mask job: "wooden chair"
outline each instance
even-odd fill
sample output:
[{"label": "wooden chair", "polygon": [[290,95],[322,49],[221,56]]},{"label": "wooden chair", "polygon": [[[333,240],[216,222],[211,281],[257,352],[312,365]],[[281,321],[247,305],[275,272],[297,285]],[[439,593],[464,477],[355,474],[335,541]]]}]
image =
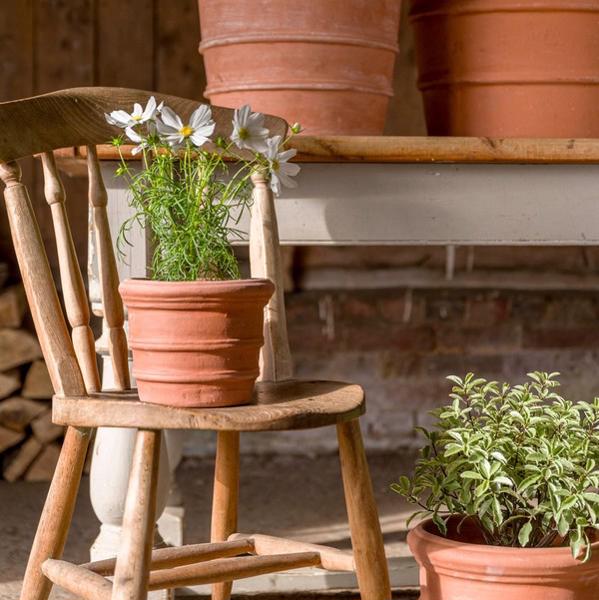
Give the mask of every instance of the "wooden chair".
[{"label": "wooden chair", "polygon": [[[21,594],[22,600],[46,600],[54,583],[88,600],[140,600],[151,590],[212,582],[214,599],[228,600],[233,579],[309,566],[332,570],[356,570],[363,600],[390,600],[390,588],[381,532],[358,421],[365,408],[362,388],[341,382],[293,381],[286,329],[277,226],[272,194],[265,180],[255,175],[250,237],[251,275],[273,279],[277,289],[265,312],[265,344],[261,358],[262,374],[251,406],[212,409],[178,409],[142,403],[130,386],[123,306],[118,291],[118,277],[106,212],[107,199],[95,147],[113,137],[114,129],[105,122],[104,113],[119,108],[130,109],[134,102],[145,103],[150,92],[107,88],[81,88],[0,104],[0,175],[6,186],[4,193],[14,245],[33,318],[54,387],[53,421],[67,426],[64,443],[32,547]],[[354,553],[268,536],[236,534],[240,432],[313,428],[336,425],[339,444],[344,487]],[[126,504],[121,545],[117,558],[78,566],[60,560],[74,507],[91,431],[98,427],[132,427],[138,429]],[[161,429],[210,429],[218,432],[211,543],[152,550],[158,462]],[[104,309],[118,391],[101,391],[88,304],[65,209],[65,196],[54,159],[55,148],[85,146]],[[22,184],[16,159],[42,153],[46,197],[55,229],[64,304],[71,330],[69,334],[26,187]],[[154,94],[179,113],[188,117],[198,102]],[[213,108],[218,134],[229,134],[232,110]],[[286,125],[281,119],[266,117],[271,133],[284,133]]]}]

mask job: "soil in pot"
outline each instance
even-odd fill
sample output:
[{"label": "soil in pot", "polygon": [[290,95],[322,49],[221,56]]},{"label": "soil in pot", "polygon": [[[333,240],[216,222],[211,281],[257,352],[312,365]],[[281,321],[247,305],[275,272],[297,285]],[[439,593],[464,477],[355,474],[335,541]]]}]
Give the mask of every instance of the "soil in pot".
[{"label": "soil in pot", "polygon": [[119,289],[128,310],[129,343],[133,356],[133,371],[141,401],[180,407],[213,407],[245,404],[251,401],[254,383],[259,373],[259,352],[263,342],[263,328],[264,308],[274,290],[273,284],[265,279],[222,281],[167,282],[138,279],[130,279],[123,282]]},{"label": "soil in pot", "polygon": [[423,95],[429,135],[509,137],[599,137],[599,3],[595,0],[418,0],[411,0],[409,21],[414,30],[416,58],[419,74],[419,87]]},{"label": "soil in pot", "polygon": [[591,559],[585,563],[573,558],[569,547],[532,548],[515,548],[483,545],[481,533],[470,524],[457,532],[458,517],[450,521],[450,531],[448,537],[442,536],[430,519],[419,524],[408,535],[408,544],[420,568],[421,600],[590,600],[595,597],[599,586],[599,544],[594,544]]},{"label": "soil in pot", "polygon": [[267,0],[199,0],[201,35],[200,51],[203,55],[207,74],[206,96],[216,105],[235,108],[248,103],[255,110],[281,116],[291,123],[299,121],[308,135],[345,134],[350,135],[382,135],[389,100],[392,95],[392,81],[395,58],[398,51],[398,35],[400,12],[400,0]]}]

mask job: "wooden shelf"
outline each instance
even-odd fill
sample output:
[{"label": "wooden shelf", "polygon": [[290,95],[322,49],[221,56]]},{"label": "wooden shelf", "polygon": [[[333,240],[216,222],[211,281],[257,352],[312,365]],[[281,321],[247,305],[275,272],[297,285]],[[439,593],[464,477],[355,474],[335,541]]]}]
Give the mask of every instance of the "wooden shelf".
[{"label": "wooden shelf", "polygon": [[[484,163],[559,164],[599,164],[599,139],[531,139],[515,138],[495,139],[487,138],[435,137],[355,136],[329,136],[317,137],[300,135],[291,140],[290,147],[298,149],[297,162],[338,163],[459,163],[463,164]],[[103,160],[118,160],[118,152],[110,145],[98,146],[99,157]],[[62,157],[85,156],[85,148],[61,150]],[[125,157],[132,158],[130,145],[121,148]]]}]

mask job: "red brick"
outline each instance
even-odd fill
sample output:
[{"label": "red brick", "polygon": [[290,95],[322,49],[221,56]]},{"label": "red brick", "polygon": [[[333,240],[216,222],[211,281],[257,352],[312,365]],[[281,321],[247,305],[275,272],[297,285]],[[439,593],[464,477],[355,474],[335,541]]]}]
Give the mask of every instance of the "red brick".
[{"label": "red brick", "polygon": [[599,326],[596,325],[592,327],[557,326],[525,327],[523,334],[523,348],[582,348],[599,347]]},{"label": "red brick", "polygon": [[436,328],[437,342],[439,352],[448,353],[487,354],[495,354],[503,352],[515,351],[521,347],[522,331],[522,325],[516,322],[509,322],[504,324],[485,327],[471,327],[453,323],[444,324]]},{"label": "red brick", "polygon": [[598,304],[596,298],[587,296],[582,296],[577,294],[572,296],[564,295],[548,299],[545,308],[545,312],[543,316],[543,321],[546,322],[556,323],[560,325],[571,324],[590,324],[596,327],[599,316]]}]

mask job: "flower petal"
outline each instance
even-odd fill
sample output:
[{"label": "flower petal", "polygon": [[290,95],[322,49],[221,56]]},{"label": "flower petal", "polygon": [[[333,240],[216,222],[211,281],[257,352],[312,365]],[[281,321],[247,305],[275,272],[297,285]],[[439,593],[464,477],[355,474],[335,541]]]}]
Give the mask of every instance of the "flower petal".
[{"label": "flower petal", "polygon": [[167,126],[171,127],[177,131],[183,127],[183,123],[180,117],[168,106],[163,106],[161,113],[161,117],[163,121]]},{"label": "flower petal", "polygon": [[132,141],[136,143],[141,143],[143,139],[132,127],[128,127],[124,130],[128,138]]},{"label": "flower petal", "polygon": [[278,158],[279,162],[286,162],[297,154],[297,150],[295,149],[289,149],[284,151],[283,151],[278,154]]},{"label": "flower petal", "polygon": [[189,123],[191,127],[195,129],[205,124],[208,124],[212,119],[212,115],[210,107],[207,105],[202,104],[191,114]]},{"label": "flower petal", "polygon": [[144,121],[153,118],[155,114],[156,110],[156,100],[154,96],[151,96],[149,99],[143,112],[142,118]]},{"label": "flower petal", "polygon": [[124,127],[132,123],[131,117],[126,111],[122,110],[117,110],[110,113],[110,117],[114,120],[116,125]]},{"label": "flower petal", "polygon": [[283,174],[289,176],[295,176],[299,173],[301,169],[300,165],[293,163],[279,163],[279,171]]}]

